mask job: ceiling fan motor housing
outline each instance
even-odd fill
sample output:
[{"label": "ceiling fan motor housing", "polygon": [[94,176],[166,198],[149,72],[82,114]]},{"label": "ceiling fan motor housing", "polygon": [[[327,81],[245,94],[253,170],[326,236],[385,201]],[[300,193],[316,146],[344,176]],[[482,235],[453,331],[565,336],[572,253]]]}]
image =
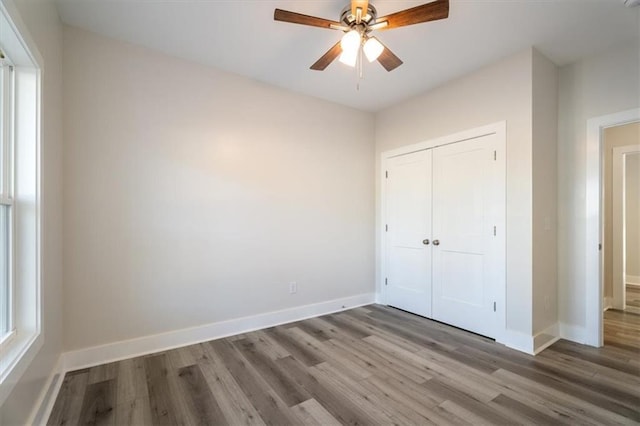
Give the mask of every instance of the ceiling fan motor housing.
[{"label": "ceiling fan motor housing", "polygon": [[[351,5],[347,5],[342,11],[340,17],[340,21],[351,28],[357,24],[357,17],[352,14]],[[367,7],[367,11],[361,18],[361,24],[364,24],[366,29],[370,25],[375,24],[377,16],[377,12],[374,6],[369,3]]]}]

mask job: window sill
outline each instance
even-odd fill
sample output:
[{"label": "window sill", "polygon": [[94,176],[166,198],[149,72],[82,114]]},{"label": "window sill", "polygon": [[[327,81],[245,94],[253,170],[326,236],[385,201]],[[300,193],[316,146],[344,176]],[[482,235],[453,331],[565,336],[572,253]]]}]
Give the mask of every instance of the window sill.
[{"label": "window sill", "polygon": [[[3,354],[10,349],[14,340],[15,340],[16,334],[16,330],[14,329],[4,337],[5,338],[0,339],[0,354]],[[1,366],[0,369],[0,377],[2,377],[2,371]],[[2,364],[0,361],[0,367]],[[0,382],[1,384],[1,380],[0,378]]]},{"label": "window sill", "polygon": [[21,334],[17,332],[7,345],[6,350],[3,342],[2,349],[2,354],[0,358],[0,406],[2,406],[21,377],[27,369],[43,345],[44,339],[41,333],[36,332]]}]

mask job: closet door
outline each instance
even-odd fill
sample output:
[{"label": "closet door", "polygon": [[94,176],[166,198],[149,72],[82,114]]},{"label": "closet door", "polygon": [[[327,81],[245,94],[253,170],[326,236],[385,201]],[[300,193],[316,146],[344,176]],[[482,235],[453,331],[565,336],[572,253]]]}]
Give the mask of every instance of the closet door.
[{"label": "closet door", "polygon": [[494,309],[497,291],[503,284],[503,277],[499,276],[501,252],[498,241],[494,234],[494,226],[498,225],[495,218],[500,216],[499,210],[504,208],[504,201],[500,202],[502,191],[499,185],[504,185],[504,177],[496,159],[497,139],[494,134],[435,148],[433,154],[433,307],[433,319],[490,337],[495,337],[496,317]]},{"label": "closet door", "polygon": [[417,152],[403,155],[387,160],[387,173],[385,193],[386,197],[386,273],[385,300],[388,305],[431,318],[431,245],[428,240],[431,236],[431,202],[432,150],[424,150]]}]

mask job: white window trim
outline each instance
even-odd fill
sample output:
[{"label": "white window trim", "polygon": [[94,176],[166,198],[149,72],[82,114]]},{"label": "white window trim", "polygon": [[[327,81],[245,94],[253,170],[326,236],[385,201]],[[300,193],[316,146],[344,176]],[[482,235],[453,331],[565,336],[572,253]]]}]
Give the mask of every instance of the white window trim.
[{"label": "white window trim", "polygon": [[[35,358],[44,343],[44,336],[42,331],[41,292],[41,230],[42,226],[41,179],[41,107],[42,103],[41,84],[43,72],[43,61],[32,40],[13,2],[0,2],[0,38],[3,44],[3,48],[14,63],[16,117],[14,121],[14,165],[17,169],[14,183],[14,248],[15,252],[14,267],[14,283],[16,303],[23,303],[27,309],[21,312],[23,307],[15,305],[16,330],[6,351],[3,346],[0,356],[0,406],[4,403],[11,392]],[[20,173],[26,173],[28,180],[26,185],[20,184]],[[28,208],[22,217],[22,206]]]},{"label": "white window trim", "polygon": [[[0,144],[0,148],[3,149],[1,161],[5,162],[4,166],[10,166],[3,169],[5,175],[1,177],[3,189],[0,192],[5,196],[0,196],[0,205],[10,206],[9,219],[9,233],[8,238],[9,244],[8,269],[8,279],[9,283],[8,294],[10,301],[8,317],[10,329],[9,333],[5,336],[0,337],[0,355],[9,350],[15,339],[16,335],[15,320],[15,312],[14,249],[14,213],[13,186],[14,164],[13,157],[14,149],[13,144],[14,118],[13,114],[14,96],[14,86],[12,81],[8,82],[6,80],[13,80],[13,65],[6,57],[3,61],[5,66],[10,67],[10,73],[2,76],[4,80],[0,82],[4,86],[3,97],[0,101],[4,103],[1,109],[3,115],[2,119],[8,124],[2,127],[2,133],[0,136],[5,143]],[[7,99],[4,95],[8,85],[10,92]],[[6,159],[11,157],[11,161]],[[0,372],[3,370],[0,366]]]}]

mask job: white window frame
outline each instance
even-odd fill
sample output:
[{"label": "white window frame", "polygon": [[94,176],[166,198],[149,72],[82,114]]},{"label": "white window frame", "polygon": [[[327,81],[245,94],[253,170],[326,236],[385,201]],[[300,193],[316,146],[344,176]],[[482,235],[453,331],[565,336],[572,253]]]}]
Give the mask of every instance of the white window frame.
[{"label": "white window frame", "polygon": [[16,334],[15,321],[15,285],[13,272],[14,268],[13,262],[14,256],[14,215],[13,210],[14,206],[13,199],[14,159],[13,155],[14,95],[13,63],[6,56],[0,45],[0,65],[3,69],[0,75],[0,81],[2,97],[0,101],[0,112],[2,116],[2,125],[0,129],[0,145],[3,176],[0,176],[0,206],[8,206],[8,230],[8,257],[7,261],[8,271],[8,318],[9,330],[6,335],[0,334],[0,354],[6,352],[15,338]]},{"label": "white window frame", "polygon": [[11,2],[0,2],[0,45],[5,54],[13,63],[12,133],[12,157],[13,163],[11,188],[12,192],[12,243],[13,257],[11,261],[13,282],[13,336],[3,344],[0,354],[0,407],[5,402],[15,386],[21,379],[43,346],[44,336],[42,329],[41,290],[41,211],[42,207],[41,198],[41,84],[43,72],[43,61],[24,24],[15,5]]}]

